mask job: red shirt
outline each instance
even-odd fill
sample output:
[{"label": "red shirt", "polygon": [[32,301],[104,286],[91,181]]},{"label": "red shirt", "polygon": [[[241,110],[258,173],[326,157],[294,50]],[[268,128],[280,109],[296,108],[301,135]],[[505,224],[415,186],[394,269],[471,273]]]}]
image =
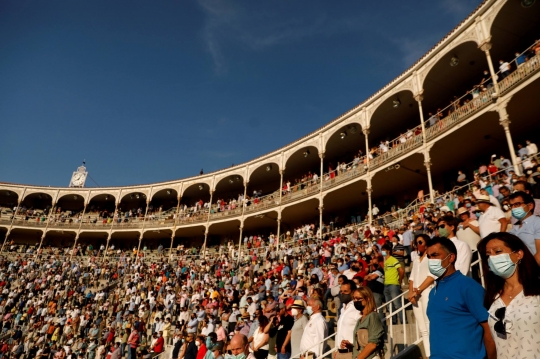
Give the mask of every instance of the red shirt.
[{"label": "red shirt", "polygon": [[202,343],[197,353],[196,359],[204,359],[205,355],[206,355],[207,349],[204,343]]},{"label": "red shirt", "polygon": [[159,337],[156,342],[153,349],[155,353],[159,353],[163,352],[164,342],[164,341],[163,337]]}]

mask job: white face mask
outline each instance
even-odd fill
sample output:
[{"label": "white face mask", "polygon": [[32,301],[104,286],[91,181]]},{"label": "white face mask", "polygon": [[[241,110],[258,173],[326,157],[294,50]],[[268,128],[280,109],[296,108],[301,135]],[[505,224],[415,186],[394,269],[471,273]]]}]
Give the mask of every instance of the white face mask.
[{"label": "white face mask", "polygon": [[195,341],[195,343],[198,348],[201,344],[199,340]]},{"label": "white face mask", "polygon": [[298,292],[298,296],[304,296],[304,292]]},{"label": "white face mask", "polygon": [[292,310],[291,308],[291,313],[293,317],[296,317],[297,316],[299,312],[298,313],[298,309],[294,308]]}]

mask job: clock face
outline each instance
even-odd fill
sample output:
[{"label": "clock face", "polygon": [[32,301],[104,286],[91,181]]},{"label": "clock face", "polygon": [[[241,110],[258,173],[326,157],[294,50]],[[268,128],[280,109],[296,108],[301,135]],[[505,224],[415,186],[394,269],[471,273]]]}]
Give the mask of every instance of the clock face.
[{"label": "clock face", "polygon": [[86,175],[85,173],[78,172],[74,174],[72,178],[72,185],[77,186],[82,186],[84,183]]}]

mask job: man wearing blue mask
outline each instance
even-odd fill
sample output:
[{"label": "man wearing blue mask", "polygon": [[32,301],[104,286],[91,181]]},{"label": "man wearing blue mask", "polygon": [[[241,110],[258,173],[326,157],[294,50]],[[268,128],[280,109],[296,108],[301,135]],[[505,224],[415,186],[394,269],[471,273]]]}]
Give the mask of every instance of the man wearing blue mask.
[{"label": "man wearing blue mask", "polygon": [[512,215],[517,221],[509,232],[515,235],[521,239],[532,253],[538,263],[540,264],[540,217],[533,215],[535,208],[535,202],[532,196],[521,190],[510,195],[509,198],[510,204],[512,208]]},{"label": "man wearing blue mask", "polygon": [[229,344],[227,354],[225,354],[224,359],[255,359],[253,353],[250,353],[249,350],[248,340],[246,336],[242,334],[235,334],[232,338]]},{"label": "man wearing blue mask", "polygon": [[427,312],[430,323],[430,334],[431,354],[430,359],[457,358],[484,359],[487,353],[488,359],[497,358],[496,349],[488,324],[488,311],[483,307],[484,290],[482,286],[472,279],[465,276],[454,267],[457,257],[457,249],[453,242],[447,238],[435,237],[427,250],[428,264],[430,273],[438,277],[435,288],[430,291]]}]

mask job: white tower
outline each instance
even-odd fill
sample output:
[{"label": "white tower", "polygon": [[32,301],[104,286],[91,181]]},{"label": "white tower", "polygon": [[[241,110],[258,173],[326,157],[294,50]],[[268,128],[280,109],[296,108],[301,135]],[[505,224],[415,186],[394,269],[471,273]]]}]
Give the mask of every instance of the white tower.
[{"label": "white tower", "polygon": [[85,166],[85,161],[83,161],[83,165],[77,168],[77,171],[73,172],[69,186],[70,187],[83,188],[88,174],[88,173]]}]

